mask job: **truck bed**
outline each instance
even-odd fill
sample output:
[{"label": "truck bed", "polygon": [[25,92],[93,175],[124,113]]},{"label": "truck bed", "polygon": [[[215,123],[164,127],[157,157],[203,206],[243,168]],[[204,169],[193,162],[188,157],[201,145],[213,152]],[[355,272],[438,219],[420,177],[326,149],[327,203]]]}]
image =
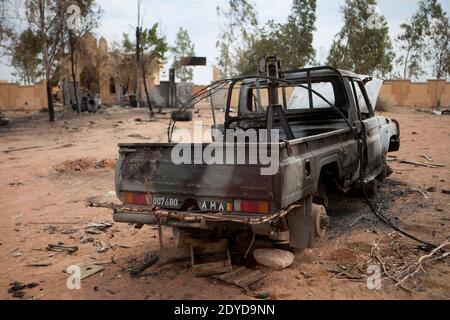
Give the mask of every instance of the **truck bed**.
[{"label": "truck bed", "polygon": [[[346,135],[345,124],[337,121],[319,125],[293,125],[296,139],[290,142],[289,149],[285,142],[275,143],[280,155],[280,170],[276,175],[266,176],[261,174],[261,170],[264,166],[260,164],[248,164],[248,150],[251,144],[235,144],[235,155],[239,151],[245,150],[247,164],[188,164],[175,165],[171,160],[172,149],[179,144],[149,144],[145,143],[131,144],[119,144],[120,154],[116,170],[116,189],[119,199],[126,204],[126,193],[150,194],[153,198],[159,199],[154,204],[163,209],[179,211],[196,211],[200,212],[213,211],[215,203],[222,204],[232,203],[236,199],[259,201],[267,201],[269,205],[269,213],[276,213],[299,200],[307,193],[313,193],[316,172],[313,172],[314,178],[306,181],[303,176],[303,169],[307,162],[315,162],[314,157],[318,157],[337,156],[339,146],[336,144],[339,135]],[[205,149],[208,145],[186,144],[185,147],[191,149],[191,163],[196,162],[195,148]],[[176,199],[168,204],[164,203],[164,199]],[[204,203],[214,203],[212,208]],[[289,154],[294,148],[294,154]]]}]

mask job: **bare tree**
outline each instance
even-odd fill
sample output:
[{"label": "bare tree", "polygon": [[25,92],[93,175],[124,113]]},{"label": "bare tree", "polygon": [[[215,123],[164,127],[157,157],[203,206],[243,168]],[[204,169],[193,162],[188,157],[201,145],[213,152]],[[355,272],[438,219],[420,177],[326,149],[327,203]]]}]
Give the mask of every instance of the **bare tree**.
[{"label": "bare tree", "polygon": [[[49,118],[50,122],[55,121],[55,115],[52,97],[52,79],[57,68],[58,59],[63,55],[65,46],[69,43],[70,35],[68,31],[67,24],[69,20],[74,18],[73,12],[67,12],[67,5],[74,3],[66,0],[25,0],[26,14],[29,27],[40,37],[42,46],[42,55],[43,73],[46,84],[46,89],[48,101]],[[80,9],[91,6],[94,0],[76,0],[75,4],[79,5]]]},{"label": "bare tree", "polygon": [[[85,35],[97,27],[102,13],[101,9],[95,2],[95,0],[76,0],[75,2],[71,1],[70,4],[73,5],[68,7],[69,14],[74,14],[73,4],[78,5],[80,17],[78,24],[68,29],[69,37],[69,45],[71,69],[72,80],[74,92],[74,96],[78,114],[81,114],[81,107],[79,101],[76,74],[77,74],[78,58],[85,50],[82,45],[82,40]],[[63,0],[65,5],[66,0]],[[64,27],[63,23],[62,27]]]},{"label": "bare tree", "polygon": [[117,84],[120,88],[119,93],[119,100],[121,99],[122,95],[126,95],[130,90],[134,90],[134,86],[136,85],[135,60],[135,56],[128,51],[125,47],[123,42],[121,43],[113,42],[111,48],[110,61],[115,79]]}]

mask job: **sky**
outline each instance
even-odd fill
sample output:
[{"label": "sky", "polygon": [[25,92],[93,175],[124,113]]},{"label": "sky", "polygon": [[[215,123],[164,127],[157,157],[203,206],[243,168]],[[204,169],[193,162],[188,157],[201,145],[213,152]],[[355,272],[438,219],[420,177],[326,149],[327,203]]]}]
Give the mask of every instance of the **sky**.
[{"label": "sky", "polygon": [[[155,22],[160,23],[162,34],[166,36],[170,46],[174,43],[176,33],[180,27],[187,29],[194,44],[197,56],[207,56],[209,67],[196,67],[194,71],[194,82],[201,84],[208,84],[212,79],[212,70],[211,65],[215,63],[218,55],[216,48],[217,37],[220,31],[220,23],[216,14],[216,7],[225,5],[227,0],[143,0],[144,25],[150,26]],[[132,34],[136,21],[136,0],[97,0],[104,12],[99,28],[94,32],[98,37],[102,36],[106,38],[110,44],[114,41],[120,41],[124,32]],[[325,60],[334,38],[342,26],[342,14],[340,8],[346,0],[317,0],[317,19],[316,26],[317,30],[314,35],[314,44],[317,54],[317,60],[321,61]],[[390,29],[390,35],[395,47],[395,39],[400,31],[400,24],[412,16],[416,9],[418,0],[378,0],[379,11],[387,19]],[[254,0],[257,8],[261,25],[271,19],[282,23],[290,12],[292,0]],[[8,62],[3,58],[0,62],[0,79],[12,80],[11,68],[7,66]],[[450,12],[450,0],[439,0],[446,12]],[[167,78],[167,67],[162,70],[162,79]]]}]

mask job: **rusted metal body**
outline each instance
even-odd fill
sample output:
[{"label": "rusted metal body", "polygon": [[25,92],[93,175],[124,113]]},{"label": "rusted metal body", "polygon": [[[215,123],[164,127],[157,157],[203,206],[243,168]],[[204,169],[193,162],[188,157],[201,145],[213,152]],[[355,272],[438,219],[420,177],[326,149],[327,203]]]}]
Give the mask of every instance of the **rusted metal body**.
[{"label": "rusted metal body", "polygon": [[[315,213],[313,202],[326,205],[326,198],[323,194],[322,186],[330,182],[346,192],[360,181],[360,171],[361,159],[355,134],[366,142],[363,152],[365,158],[364,179],[366,183],[385,177],[386,158],[388,152],[400,150],[400,128],[397,122],[382,116],[376,116],[365,91],[364,84],[356,74],[327,67],[280,73],[281,82],[256,79],[248,79],[240,82],[239,106],[231,106],[233,88],[239,81],[230,84],[225,124],[219,126],[222,130],[237,128],[244,130],[266,128],[280,129],[283,134],[279,141],[268,142],[269,147],[275,145],[279,153],[280,163],[278,173],[268,176],[261,175],[262,164],[214,164],[187,164],[175,165],[171,160],[172,151],[176,144],[120,144],[116,173],[116,192],[123,205],[114,207],[114,219],[119,222],[146,224],[156,224],[159,217],[162,224],[176,228],[221,229],[252,229],[255,233],[266,234],[275,240],[289,242],[291,246],[300,248],[311,247],[321,232],[316,230],[324,215]],[[263,214],[242,212],[226,206],[238,199],[268,203],[267,213]],[[329,86],[335,109],[325,107],[315,108],[318,104],[313,87]],[[146,195],[147,205],[133,206],[127,198],[128,193]],[[306,106],[296,106],[296,88],[307,88]],[[249,150],[254,146],[250,143],[238,143],[234,145],[235,154],[241,150],[249,157]],[[191,163],[195,163],[195,148],[205,149],[209,146],[192,144]],[[269,103],[261,108],[263,90],[268,90]],[[289,100],[286,94],[288,90],[294,90]],[[237,109],[237,115],[233,117],[231,109]]]}]

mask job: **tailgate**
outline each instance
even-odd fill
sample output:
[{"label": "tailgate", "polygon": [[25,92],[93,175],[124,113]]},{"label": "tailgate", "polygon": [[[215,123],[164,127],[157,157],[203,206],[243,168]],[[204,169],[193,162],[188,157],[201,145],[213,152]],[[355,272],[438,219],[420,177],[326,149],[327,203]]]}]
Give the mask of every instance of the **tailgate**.
[{"label": "tailgate", "polygon": [[[212,165],[202,164],[185,164],[177,165],[172,162],[172,151],[176,144],[120,144],[120,153],[116,170],[116,189],[118,196],[123,203],[127,203],[126,198],[128,193],[152,194],[153,204],[161,208],[184,211],[188,210],[207,211],[235,211],[233,204],[236,199],[259,201],[263,200],[269,202],[269,211],[272,212],[276,210],[274,202],[274,176],[267,176],[261,175],[261,165],[216,164]],[[192,151],[190,163],[194,163],[195,154],[194,149],[196,145],[189,145]],[[204,149],[208,145],[197,145],[197,147]]]}]

